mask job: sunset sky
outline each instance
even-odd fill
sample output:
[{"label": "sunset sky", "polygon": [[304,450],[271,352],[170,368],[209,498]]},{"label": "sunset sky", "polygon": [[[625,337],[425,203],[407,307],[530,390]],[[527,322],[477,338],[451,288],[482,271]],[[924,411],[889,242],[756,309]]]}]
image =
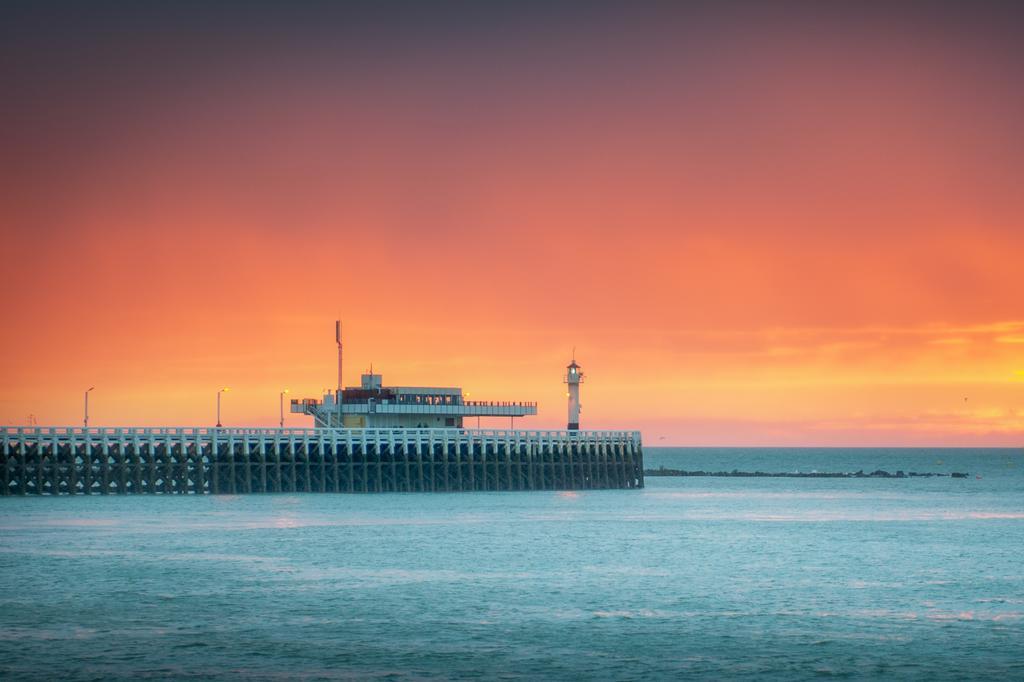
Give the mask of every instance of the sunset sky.
[{"label": "sunset sky", "polygon": [[[0,297],[7,322],[0,346],[0,424],[80,425],[83,391],[92,385],[91,425],[213,425],[216,389],[231,386],[224,403],[224,425],[277,425],[279,390],[310,398],[335,383],[334,319],[344,319],[347,385],[372,363],[390,385],[460,385],[475,399],[538,400],[540,414],[517,426],[564,428],[567,410],[562,375],[574,349],[584,372],[582,428],[640,428],[646,445],[1023,445],[1024,441],[1024,64],[1024,13],[1001,3],[726,3],[576,4],[280,3],[25,3],[0,8],[0,173]],[[288,414],[286,425],[311,426],[310,418]]]}]

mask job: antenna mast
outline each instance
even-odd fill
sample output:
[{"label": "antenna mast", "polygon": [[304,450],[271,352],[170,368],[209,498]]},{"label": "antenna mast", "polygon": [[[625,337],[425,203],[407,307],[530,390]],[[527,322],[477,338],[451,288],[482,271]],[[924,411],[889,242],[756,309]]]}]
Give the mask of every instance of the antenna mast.
[{"label": "antenna mast", "polygon": [[341,405],[343,385],[342,373],[343,365],[343,348],[342,341],[341,320],[336,320],[336,340],[338,351],[338,374],[336,394],[335,399],[336,399],[338,418],[338,425],[340,428],[342,421],[342,409]]}]

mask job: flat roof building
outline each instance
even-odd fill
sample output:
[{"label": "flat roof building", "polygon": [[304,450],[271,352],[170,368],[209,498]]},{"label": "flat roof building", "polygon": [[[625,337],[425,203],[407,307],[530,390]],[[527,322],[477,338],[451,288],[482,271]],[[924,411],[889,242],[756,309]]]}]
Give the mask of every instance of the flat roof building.
[{"label": "flat roof building", "polygon": [[537,402],[513,401],[468,401],[460,387],[439,387],[383,386],[382,374],[361,374],[361,385],[340,390],[340,405],[337,391],[329,391],[320,399],[292,399],[291,412],[313,416],[315,427],[322,428],[462,428],[464,417],[520,417],[537,414]]}]

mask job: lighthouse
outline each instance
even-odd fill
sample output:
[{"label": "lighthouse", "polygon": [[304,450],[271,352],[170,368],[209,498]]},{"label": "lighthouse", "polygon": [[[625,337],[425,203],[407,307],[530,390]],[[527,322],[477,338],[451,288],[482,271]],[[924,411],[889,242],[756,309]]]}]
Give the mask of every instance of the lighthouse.
[{"label": "lighthouse", "polygon": [[568,430],[579,430],[579,416],[581,408],[579,397],[579,386],[583,379],[583,374],[574,357],[571,363],[567,368],[567,373],[565,378],[565,382],[568,386],[567,396],[568,398]]}]

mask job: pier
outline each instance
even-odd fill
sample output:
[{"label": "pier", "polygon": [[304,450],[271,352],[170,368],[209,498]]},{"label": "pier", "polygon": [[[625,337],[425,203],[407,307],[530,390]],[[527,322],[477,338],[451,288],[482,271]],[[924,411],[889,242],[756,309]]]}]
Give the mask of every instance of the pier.
[{"label": "pier", "polygon": [[639,431],[593,431],[479,430],[444,428],[398,429],[185,428],[0,427],[0,495],[179,494],[435,492],[541,490],[633,489],[644,486],[643,454]]}]

